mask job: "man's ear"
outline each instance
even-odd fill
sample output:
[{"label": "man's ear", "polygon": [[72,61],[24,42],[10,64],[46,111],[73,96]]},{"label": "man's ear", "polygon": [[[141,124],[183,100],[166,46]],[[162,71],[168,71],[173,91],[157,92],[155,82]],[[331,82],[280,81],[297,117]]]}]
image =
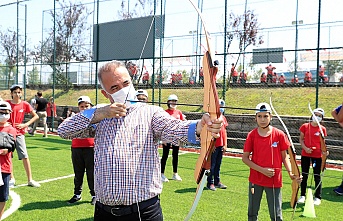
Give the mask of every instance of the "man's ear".
[{"label": "man's ear", "polygon": [[101,89],[101,92],[105,98],[106,97],[108,99],[109,99],[109,95],[108,94],[105,90]]}]

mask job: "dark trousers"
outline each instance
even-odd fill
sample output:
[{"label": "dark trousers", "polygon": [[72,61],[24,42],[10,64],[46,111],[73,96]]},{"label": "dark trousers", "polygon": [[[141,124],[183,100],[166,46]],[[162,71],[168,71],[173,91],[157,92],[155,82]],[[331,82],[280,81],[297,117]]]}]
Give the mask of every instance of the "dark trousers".
[{"label": "dark trousers", "polygon": [[82,191],[82,187],[84,175],[85,171],[86,171],[87,180],[89,189],[90,189],[90,194],[95,197],[94,186],[94,148],[71,148],[72,156],[72,162],[75,176],[74,179],[74,194],[76,195],[80,195]]},{"label": "dark trousers", "polygon": [[172,145],[169,143],[161,145],[163,146],[163,152],[161,160],[161,173],[164,173],[166,164],[168,158],[169,152],[169,150],[172,146],[172,158],[173,172],[177,174],[178,160],[179,146]]},{"label": "dark trousers", "polygon": [[163,221],[163,216],[162,211],[159,200],[158,199],[155,203],[144,208],[139,208],[138,212],[133,212],[129,214],[121,216],[118,216],[114,215],[109,211],[103,208],[97,203],[96,202],[94,216],[94,221]]},{"label": "dark trousers", "polygon": [[211,156],[211,165],[210,174],[207,179],[208,186],[211,184],[218,185],[218,184],[220,181],[220,167],[222,162],[223,152],[223,147],[217,147]]},{"label": "dark trousers", "polygon": [[[316,190],[315,193],[315,197],[321,199],[322,188],[321,177],[320,175],[321,171],[321,167],[322,159],[320,158],[315,158],[303,156],[301,158],[301,162],[302,174],[303,178],[301,184],[301,196],[305,196],[306,194],[307,182],[309,173],[309,169],[312,162],[312,164]],[[312,185],[312,180],[311,183],[310,185]]]},{"label": "dark trousers", "polygon": [[235,76],[231,77],[233,78],[233,83],[237,83],[238,77],[239,76]]}]

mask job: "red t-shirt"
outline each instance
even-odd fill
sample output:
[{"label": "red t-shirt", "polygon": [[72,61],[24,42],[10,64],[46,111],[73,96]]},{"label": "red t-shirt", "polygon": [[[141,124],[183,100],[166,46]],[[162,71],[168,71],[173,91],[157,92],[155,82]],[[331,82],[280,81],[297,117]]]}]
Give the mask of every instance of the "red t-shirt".
[{"label": "red t-shirt", "polygon": [[73,140],[72,138],[72,143],[71,147],[74,148],[94,148],[94,138],[74,138]]},{"label": "red t-shirt", "polygon": [[181,111],[179,110],[174,110],[166,109],[168,110],[164,110],[171,115],[173,117],[177,119],[184,120],[185,120],[185,119]]},{"label": "red t-shirt", "polygon": [[277,68],[274,67],[272,66],[268,66],[266,67],[268,75],[273,75],[273,70]]},{"label": "red t-shirt", "polygon": [[319,76],[323,77],[325,72],[325,68],[324,67],[320,67],[319,70]]},{"label": "red t-shirt", "polygon": [[[304,149],[302,149],[302,151],[301,155],[304,156],[317,158],[321,158],[322,156],[321,146],[320,141],[320,130],[319,126],[312,126],[311,123],[306,123],[302,125],[299,130],[304,134],[304,142],[305,146],[312,149],[312,153],[310,154],[306,153]],[[327,136],[326,129],[323,125],[322,127],[321,125],[324,136]]]},{"label": "red t-shirt", "polygon": [[222,147],[226,146],[227,142],[227,133],[226,128],[228,125],[228,123],[225,117],[223,115],[223,124],[220,131],[220,137],[216,139],[215,146],[216,147]]},{"label": "red t-shirt", "polygon": [[281,152],[286,150],[289,148],[290,144],[284,132],[272,126],[272,132],[269,136],[265,137],[259,136],[257,128],[248,133],[247,139],[244,145],[244,152],[248,152],[252,154],[251,159],[254,163],[262,167],[274,168],[275,172],[274,176],[270,178],[259,172],[250,168],[250,172],[249,181],[254,184],[267,187],[282,187],[282,161]]},{"label": "red t-shirt", "polygon": [[27,128],[20,129],[20,130],[16,128],[16,125],[21,124],[24,120],[25,114],[29,113],[34,110],[33,109],[31,105],[28,102],[24,101],[19,102],[21,103],[15,104],[11,103],[11,101],[9,100],[5,100],[11,105],[12,111],[10,115],[10,118],[8,122],[12,124],[13,127],[15,127],[17,131],[17,135],[24,135],[26,132]]},{"label": "red t-shirt", "polygon": [[147,72],[145,72],[143,76],[143,80],[149,80],[149,73]]},{"label": "red t-shirt", "polygon": [[281,83],[285,83],[285,77],[284,76],[280,76],[279,79],[280,84]]},{"label": "red t-shirt", "polygon": [[[9,154],[4,155],[0,155],[1,172],[4,173],[12,173],[12,152],[7,153]],[[15,128],[14,128],[10,125],[4,127],[0,127],[0,132],[3,132],[11,134],[12,134],[15,138],[17,133]]]}]

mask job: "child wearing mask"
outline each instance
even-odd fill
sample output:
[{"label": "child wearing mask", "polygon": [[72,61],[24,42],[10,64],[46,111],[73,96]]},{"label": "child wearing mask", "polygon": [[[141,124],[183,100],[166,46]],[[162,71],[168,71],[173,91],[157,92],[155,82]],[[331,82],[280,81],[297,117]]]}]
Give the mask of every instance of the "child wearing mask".
[{"label": "child wearing mask", "polygon": [[[321,175],[322,154],[326,154],[321,152],[321,143],[320,139],[321,133],[320,126],[322,130],[325,137],[327,136],[326,129],[323,125],[318,125],[317,121],[321,122],[324,116],[324,110],[321,108],[316,108],[313,112],[315,116],[311,117],[312,122],[308,123],[304,123],[300,128],[300,136],[299,141],[301,145],[302,149],[301,158],[301,163],[302,173],[303,179],[301,185],[301,196],[298,201],[298,203],[304,203],[306,199],[305,198],[306,191],[310,165],[312,164],[313,170],[313,174],[316,187],[315,196],[313,201],[314,205],[320,205],[321,201],[322,185],[321,178],[320,173]],[[316,116],[317,120],[314,118]]]}]

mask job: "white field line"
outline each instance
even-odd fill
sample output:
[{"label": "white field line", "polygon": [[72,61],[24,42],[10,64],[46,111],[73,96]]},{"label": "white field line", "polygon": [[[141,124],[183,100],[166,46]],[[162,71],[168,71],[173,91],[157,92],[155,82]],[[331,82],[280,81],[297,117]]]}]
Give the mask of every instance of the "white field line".
[{"label": "white field line", "polygon": [[[27,186],[27,184],[22,184],[20,185],[15,186],[12,188],[10,188],[9,194],[12,199],[12,202],[10,208],[5,211],[1,219],[2,220],[6,218],[12,214],[17,210],[19,209],[21,203],[21,199],[19,195],[13,191],[13,189],[25,186]],[[73,177],[74,177],[74,173],[70,175],[65,176],[49,179],[44,180],[37,182],[40,183],[40,184],[54,181],[68,178]]]},{"label": "white field line", "polygon": [[2,220],[6,218],[16,211],[20,207],[21,201],[20,196],[18,194],[11,190],[9,190],[9,195],[12,199],[12,202],[10,208],[5,211],[1,219]]}]

